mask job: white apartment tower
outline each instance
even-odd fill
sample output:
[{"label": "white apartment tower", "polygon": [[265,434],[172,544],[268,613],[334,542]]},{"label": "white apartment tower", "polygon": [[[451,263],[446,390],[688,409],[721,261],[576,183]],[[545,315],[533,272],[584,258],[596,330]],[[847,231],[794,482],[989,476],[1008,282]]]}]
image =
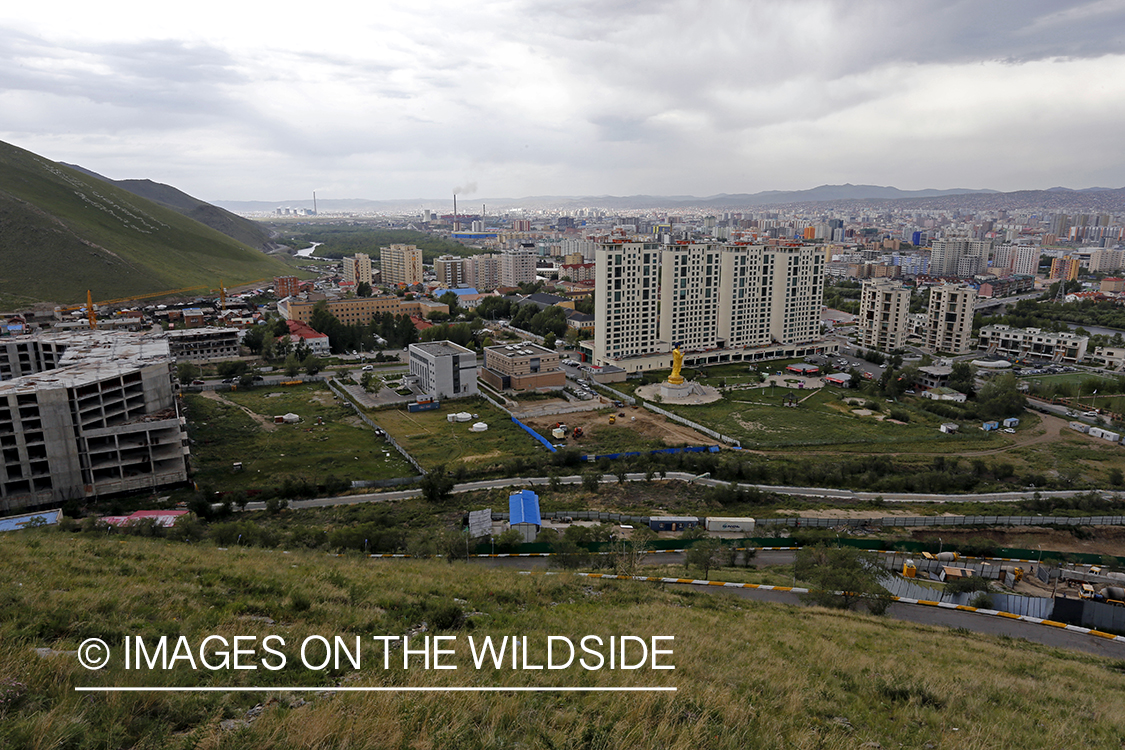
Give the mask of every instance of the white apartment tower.
[{"label": "white apartment tower", "polygon": [[373,283],[372,266],[370,258],[367,254],[358,253],[353,256],[343,258],[343,275],[345,280],[357,285],[365,282],[369,284]]},{"label": "white apartment tower", "polygon": [[781,246],[705,243],[686,243],[670,246],[633,242],[616,242],[603,245],[597,252],[595,306],[596,328],[594,352],[595,363],[667,352],[677,345],[686,352],[808,342],[819,339],[825,256],[823,248],[803,245]]},{"label": "white apartment tower", "polygon": [[900,283],[887,279],[864,281],[861,293],[858,326],[860,343],[863,347],[888,352],[901,348],[904,344],[908,329],[908,320],[911,291]]},{"label": "white apartment tower", "polygon": [[971,348],[972,329],[977,295],[976,290],[966,285],[956,284],[945,284],[931,288],[927,316],[926,347],[929,351],[962,354],[969,352]]},{"label": "white apartment tower", "polygon": [[380,262],[382,275],[380,280],[385,284],[404,284],[408,286],[422,283],[422,251],[414,245],[393,244],[387,247],[381,248]]},{"label": "white apartment tower", "polygon": [[659,268],[661,245],[654,243],[630,242],[619,241],[604,244],[596,251],[595,304],[595,318],[597,322],[594,343],[594,364],[602,364],[608,361],[668,352],[670,348],[668,342],[660,339],[658,306],[660,277]]},{"label": "white apartment tower", "polygon": [[506,251],[500,255],[500,280],[502,286],[515,287],[522,283],[534,283],[536,276],[536,266],[538,255],[534,248],[523,248],[516,250]]}]

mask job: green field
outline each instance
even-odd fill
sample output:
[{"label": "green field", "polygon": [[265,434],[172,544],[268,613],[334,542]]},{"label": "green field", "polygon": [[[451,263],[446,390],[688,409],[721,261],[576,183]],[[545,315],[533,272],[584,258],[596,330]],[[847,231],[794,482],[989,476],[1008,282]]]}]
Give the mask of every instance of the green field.
[{"label": "green field", "polygon": [[[1125,663],[996,637],[833,611],[773,605],[652,585],[557,576],[522,576],[514,571],[432,561],[373,560],[300,551],[234,549],[134,537],[110,537],[41,529],[0,535],[0,716],[0,746],[32,750],[161,749],[401,748],[405,750],[511,748],[646,748],[740,750],[763,748],[1119,748],[1125,731],[1125,705],[1119,690]],[[474,668],[466,640],[527,635],[531,664],[540,663],[546,637],[672,636],[671,670],[623,670]],[[255,650],[243,662],[263,663],[262,638],[280,635],[287,664],[280,670],[193,669],[183,660],[170,670],[123,668],[123,638],[184,637],[193,648],[209,635],[254,637],[241,645]],[[423,635],[451,636],[453,670],[402,668],[401,648],[385,667],[371,636],[409,634],[416,649]],[[676,693],[336,693],[317,690],[334,687],[675,687]],[[299,660],[299,643],[311,635],[364,641],[362,662],[309,670]],[[75,687],[256,687],[262,692],[81,693]],[[72,653],[87,638],[103,638],[114,658],[98,672],[83,669]],[[43,658],[37,647],[56,651]]]},{"label": "green field", "polygon": [[[404,408],[369,411],[368,415],[384,429],[427,469],[443,464],[452,469],[460,465],[476,469],[482,466],[503,464],[513,458],[544,457],[547,453],[547,449],[512,422],[509,415],[493,406],[482,398],[444,401],[438,410],[410,413]],[[478,415],[468,422],[448,422],[447,414],[465,412]],[[488,430],[481,433],[469,432],[470,425],[483,420],[488,426]]]},{"label": "green field", "polygon": [[[221,394],[232,405],[195,394],[185,395],[196,482],[218,491],[256,489],[279,486],[287,477],[322,484],[330,477],[346,480],[373,480],[411,476],[417,472],[392,446],[379,438],[349,410],[333,399],[332,394],[323,383],[281,388],[254,388]],[[265,420],[291,412],[299,415],[302,421],[295,425],[264,425],[238,408],[244,406]],[[232,472],[232,463],[242,461],[243,472]],[[318,417],[323,419],[324,425],[315,424]]]}]

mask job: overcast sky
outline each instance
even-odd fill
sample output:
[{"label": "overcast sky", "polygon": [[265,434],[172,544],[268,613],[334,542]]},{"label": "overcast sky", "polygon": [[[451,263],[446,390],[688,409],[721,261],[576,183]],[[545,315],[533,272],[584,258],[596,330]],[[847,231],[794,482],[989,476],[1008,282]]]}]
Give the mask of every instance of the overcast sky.
[{"label": "overcast sky", "polygon": [[503,2],[337,2],[277,3],[199,0],[186,3],[33,1],[4,3],[0,11],[0,140],[119,179],[144,177],[168,183],[206,200],[282,200],[304,198],[442,198],[458,187],[466,197],[519,197],[535,195],[708,195],[844,183],[892,185],[905,189],[969,187],[1005,190],[1125,185],[1125,3],[1115,0],[928,1],[510,0]]}]

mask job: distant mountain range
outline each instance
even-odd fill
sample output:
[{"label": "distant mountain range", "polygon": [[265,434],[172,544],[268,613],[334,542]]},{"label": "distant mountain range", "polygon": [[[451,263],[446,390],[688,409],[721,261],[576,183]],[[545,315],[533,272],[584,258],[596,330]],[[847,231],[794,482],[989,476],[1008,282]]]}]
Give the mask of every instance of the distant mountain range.
[{"label": "distant mountain range", "polygon": [[[217,288],[222,281],[231,286],[290,272],[286,264],[185,215],[182,209],[207,214],[206,206],[190,205],[193,199],[174,189],[145,181],[139,187],[163,198],[159,203],[91,174],[58,163],[0,141],[0,309],[11,309],[39,302],[70,303],[84,302],[89,288],[97,301],[197,286]],[[170,201],[183,204],[180,211],[167,206]],[[249,223],[239,217],[232,217],[237,225]]]},{"label": "distant mountain range", "polygon": [[[638,195],[630,196],[535,196],[520,198],[482,198],[474,196],[458,196],[458,209],[464,213],[477,213],[482,205],[491,213],[511,209],[547,209],[565,211],[588,207],[622,211],[637,210],[683,210],[690,209],[731,210],[800,204],[834,204],[853,202],[880,205],[891,202],[928,201],[927,205],[956,208],[959,204],[971,205],[979,209],[1016,207],[1007,204],[1014,200],[1022,206],[1037,201],[1044,207],[1066,205],[1077,211],[1088,205],[1091,210],[1100,210],[1106,204],[1118,204],[1125,209],[1125,189],[1095,187],[1080,190],[1058,187],[1043,191],[1023,191],[1004,193],[990,189],[902,190],[895,187],[845,184],[841,185],[824,185],[807,190],[789,191],[766,191],[750,194],[721,194],[707,197]],[[435,199],[366,200],[362,199],[317,199],[317,208],[319,212],[392,213],[412,213],[427,209],[442,211],[452,211],[452,197]],[[313,209],[313,201],[301,199],[285,201],[215,201],[215,204],[237,213],[269,213],[278,208]]]}]

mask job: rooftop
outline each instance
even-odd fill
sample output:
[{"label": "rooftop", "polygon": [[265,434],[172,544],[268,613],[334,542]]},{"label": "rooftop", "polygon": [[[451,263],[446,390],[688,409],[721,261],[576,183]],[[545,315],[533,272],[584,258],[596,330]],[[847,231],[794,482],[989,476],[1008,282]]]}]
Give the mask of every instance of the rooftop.
[{"label": "rooftop", "polygon": [[449,341],[435,341],[410,344],[409,348],[413,351],[417,350],[436,357],[443,356],[462,355],[467,354],[475,357],[475,353],[466,348]]}]

